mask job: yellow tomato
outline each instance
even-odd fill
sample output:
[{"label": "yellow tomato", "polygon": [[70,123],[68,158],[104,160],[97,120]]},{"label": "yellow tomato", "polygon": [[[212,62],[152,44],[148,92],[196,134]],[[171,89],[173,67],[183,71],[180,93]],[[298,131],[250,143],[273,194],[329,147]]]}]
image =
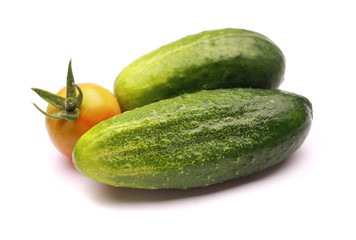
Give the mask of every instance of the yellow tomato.
[{"label": "yellow tomato", "polygon": [[[56,148],[63,154],[70,158],[71,158],[72,152],[77,141],[81,136],[91,128],[102,121],[121,113],[120,107],[118,102],[114,95],[108,90],[98,85],[91,83],[86,83],[82,84],[78,84],[83,94],[83,99],[79,109],[79,117],[73,121],[62,119],[53,119],[46,117],[46,127],[50,138]],[[49,104],[47,108],[47,113],[51,115],[58,113],[61,110]],[[57,95],[64,97],[66,97],[66,87],[58,91]]]}]

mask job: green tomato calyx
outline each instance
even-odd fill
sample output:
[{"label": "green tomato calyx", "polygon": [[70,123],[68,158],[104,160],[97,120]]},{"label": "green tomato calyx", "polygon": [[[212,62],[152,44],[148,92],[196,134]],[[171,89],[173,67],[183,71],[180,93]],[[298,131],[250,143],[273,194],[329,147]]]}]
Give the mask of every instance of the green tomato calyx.
[{"label": "green tomato calyx", "polygon": [[[68,69],[67,80],[66,98],[49,92],[48,91],[36,88],[31,89],[36,92],[39,96],[50,104],[57,108],[62,110],[55,114],[49,114],[41,109],[35,104],[34,105],[37,109],[47,117],[53,119],[63,119],[71,121],[75,121],[79,116],[79,108],[82,102],[83,98],[83,94],[79,86],[75,84],[72,69],[72,61],[70,60]],[[78,89],[78,95],[76,94]]]}]

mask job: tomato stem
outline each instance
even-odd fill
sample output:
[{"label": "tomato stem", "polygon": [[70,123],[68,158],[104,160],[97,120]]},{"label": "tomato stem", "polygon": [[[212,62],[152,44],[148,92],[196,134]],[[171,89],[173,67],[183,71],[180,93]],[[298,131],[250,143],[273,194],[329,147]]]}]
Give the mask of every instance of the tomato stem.
[{"label": "tomato stem", "polygon": [[[70,60],[68,69],[67,80],[66,99],[60,96],[41,89],[35,88],[31,89],[36,92],[39,96],[50,104],[57,108],[61,110],[58,113],[51,115],[41,109],[35,104],[34,105],[37,109],[47,117],[53,119],[63,119],[72,121],[76,120],[79,116],[79,108],[82,102],[83,98],[83,94],[79,86],[75,84],[72,69],[72,60]],[[78,91],[78,97],[77,94],[77,89]]]}]

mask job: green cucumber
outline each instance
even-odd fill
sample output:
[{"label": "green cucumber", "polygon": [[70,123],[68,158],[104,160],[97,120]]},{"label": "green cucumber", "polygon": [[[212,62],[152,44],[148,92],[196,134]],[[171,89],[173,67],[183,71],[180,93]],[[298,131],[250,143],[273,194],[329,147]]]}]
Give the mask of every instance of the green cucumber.
[{"label": "green cucumber", "polygon": [[73,161],[76,168],[84,175],[95,180],[109,185],[125,187],[150,189],[169,188],[185,189],[195,187],[206,186],[247,175],[257,172],[281,162],[301,146],[308,134],[312,119],[312,105],[305,97],[275,89],[271,90],[259,89],[217,89],[187,94],[153,103],[121,114],[102,122],[91,129],[80,138],[75,147],[73,154]]},{"label": "green cucumber", "polygon": [[191,35],[166,45],[139,58],[122,70],[117,77],[114,84],[114,93],[118,100],[123,111],[130,110],[156,101],[173,97],[186,93],[195,92],[201,90],[207,90],[223,88],[278,88],[283,80],[285,68],[285,58],[278,46],[265,36],[255,32],[239,29],[222,29],[203,32]]}]

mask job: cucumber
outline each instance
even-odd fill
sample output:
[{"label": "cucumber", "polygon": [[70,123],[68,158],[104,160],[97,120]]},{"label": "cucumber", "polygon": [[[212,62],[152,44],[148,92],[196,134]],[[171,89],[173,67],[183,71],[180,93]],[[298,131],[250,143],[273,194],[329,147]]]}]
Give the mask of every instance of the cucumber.
[{"label": "cucumber", "polygon": [[308,134],[312,120],[312,105],[305,97],[275,89],[217,89],[187,94],[153,103],[121,114],[102,122],[91,129],[81,137],[74,148],[73,161],[76,168],[84,175],[97,181],[114,186],[151,189],[169,188],[184,189],[211,185],[257,172],[281,162],[301,146]]},{"label": "cucumber", "polygon": [[195,92],[199,90],[206,90],[224,88],[278,88],[283,80],[285,68],[285,59],[283,54],[276,44],[266,37],[258,33],[241,29],[219,29],[191,35],[166,45],[137,59],[121,71],[114,82],[114,93],[118,100],[123,111],[130,110],[156,101],[173,97],[186,93]]}]

